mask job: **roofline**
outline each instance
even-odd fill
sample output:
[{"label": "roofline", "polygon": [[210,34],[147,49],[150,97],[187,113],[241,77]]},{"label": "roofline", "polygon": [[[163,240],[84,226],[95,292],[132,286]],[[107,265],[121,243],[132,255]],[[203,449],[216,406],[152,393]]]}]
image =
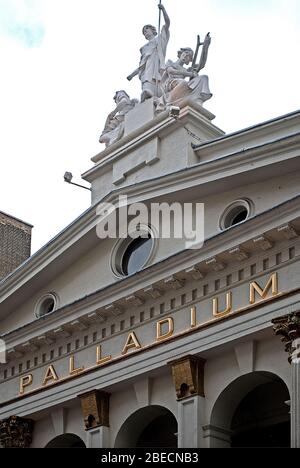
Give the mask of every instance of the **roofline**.
[{"label": "roofline", "polygon": [[300,109],[283,115],[248,127],[246,127],[240,130],[226,134],[223,136],[198,144],[192,144],[192,148],[196,151],[204,147],[218,143],[222,141],[227,140],[233,137],[241,135],[244,133],[250,132],[271,124],[285,120],[289,119],[298,115],[300,116]]},{"label": "roofline", "polygon": [[[63,312],[80,305],[87,301],[91,300],[104,293],[108,292],[112,288],[119,288],[133,282],[139,285],[139,279],[141,279],[153,272],[165,266],[169,261],[177,264],[179,259],[186,255],[187,250],[183,249],[166,257],[136,273],[105,286],[84,296],[72,302],[65,305],[49,314],[10,331],[0,336],[0,338],[6,339],[33,326],[43,323],[49,319],[56,317]],[[213,242],[229,234],[235,234],[257,221],[264,219],[267,215],[271,215],[272,213],[286,208],[293,203],[298,207],[298,202],[300,199],[300,194],[256,215],[243,222],[236,225],[230,228],[213,235],[206,239],[204,245],[206,247]],[[195,251],[191,250],[190,252],[191,256]]]},{"label": "roofline", "polygon": [[[74,229],[77,224],[79,229],[81,224],[88,224],[92,217],[96,206],[100,203],[108,199],[113,198],[124,190],[130,191],[140,186],[150,185],[154,183],[159,183],[171,178],[172,179],[180,174],[188,175],[203,169],[204,166],[209,166],[212,164],[221,164],[232,157],[236,158],[241,152],[244,157],[246,151],[239,151],[232,154],[226,155],[215,160],[201,162],[174,172],[136,183],[137,184],[117,188],[106,194],[102,199],[98,200],[78,217],[55,236],[11,273],[0,281],[0,293],[6,282],[10,281],[19,274],[22,274],[22,270],[35,261],[39,264],[39,258],[42,258],[47,249],[51,255],[51,247],[55,249],[55,243],[56,243],[73,228]],[[256,150],[261,150],[265,147],[280,143],[291,138],[300,137],[300,133],[295,135],[293,134],[286,137],[275,140],[266,144],[258,145],[254,147],[248,148],[247,153]],[[300,111],[288,115],[293,115],[300,114]],[[212,141],[207,144],[216,142],[217,140]]]},{"label": "roofline", "polygon": [[22,220],[21,219],[11,215],[5,212],[0,210],[0,214],[2,214],[7,217],[12,219],[23,224],[28,227],[32,229],[34,226],[29,223],[26,222]]}]

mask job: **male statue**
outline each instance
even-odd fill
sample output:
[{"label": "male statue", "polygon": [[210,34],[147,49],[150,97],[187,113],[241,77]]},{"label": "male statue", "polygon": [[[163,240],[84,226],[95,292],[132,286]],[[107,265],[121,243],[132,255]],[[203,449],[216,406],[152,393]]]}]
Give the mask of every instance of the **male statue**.
[{"label": "male statue", "polygon": [[142,93],[141,100],[142,102],[152,97],[161,97],[161,89],[160,85],[161,81],[161,74],[165,64],[166,51],[170,36],[169,27],[170,29],[170,20],[165,8],[161,3],[157,6],[163,13],[165,23],[160,32],[158,34],[155,27],[151,25],[145,25],[143,28],[143,33],[148,42],[140,49],[141,56],[139,68],[126,78],[130,81],[134,76],[138,75],[142,84]]}]

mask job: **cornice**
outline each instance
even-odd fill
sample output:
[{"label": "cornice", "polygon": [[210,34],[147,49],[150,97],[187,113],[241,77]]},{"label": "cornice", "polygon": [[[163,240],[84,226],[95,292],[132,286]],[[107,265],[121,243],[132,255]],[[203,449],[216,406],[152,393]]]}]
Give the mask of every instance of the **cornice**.
[{"label": "cornice", "polygon": [[[248,150],[192,166],[174,173],[115,190],[110,193],[98,202],[104,202],[116,203],[119,195],[125,192],[129,201],[140,201],[148,197],[161,195],[193,187],[256,169],[258,164],[262,167],[262,162],[273,164],[277,161],[284,161],[287,166],[289,158],[300,157],[300,133],[262,146],[259,145]],[[0,294],[1,302],[14,292],[30,278],[43,270],[46,266],[97,225],[96,204],[85,212],[41,249],[32,256],[12,273],[0,282]]]},{"label": "cornice", "polygon": [[258,136],[271,132],[276,134],[276,129],[281,129],[295,125],[299,122],[300,124],[300,110],[296,111],[255,125],[254,125],[238,131],[230,133],[215,139],[212,141],[206,141],[199,144],[193,145],[194,150],[197,152],[201,150],[206,152],[216,150],[217,147],[221,146],[226,147],[231,146],[239,141],[247,140],[251,140]]},{"label": "cornice", "polygon": [[130,277],[121,280],[97,291],[44,317],[32,322],[17,330],[11,332],[4,337],[9,347],[12,342],[26,340],[29,334],[36,335],[46,333],[55,328],[66,325],[76,318],[85,318],[92,312],[111,305],[113,296],[115,304],[132,295],[143,295],[145,288],[154,287],[172,276],[177,277],[185,274],[190,268],[195,267],[201,271],[201,264],[212,258],[218,258],[237,246],[242,249],[244,244],[263,235],[272,237],[272,232],[284,224],[296,220],[300,224],[299,202],[300,196],[288,202],[284,203],[245,222],[206,240],[204,247],[200,250],[194,250],[182,251],[155,264]]}]

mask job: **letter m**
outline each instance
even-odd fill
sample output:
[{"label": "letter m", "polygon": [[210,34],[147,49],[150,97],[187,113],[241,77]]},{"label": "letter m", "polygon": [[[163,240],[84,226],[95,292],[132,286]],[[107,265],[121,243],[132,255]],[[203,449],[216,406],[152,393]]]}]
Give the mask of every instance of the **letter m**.
[{"label": "letter m", "polygon": [[271,290],[272,296],[274,296],[278,295],[278,274],[274,273],[271,277],[267,283],[267,284],[263,290],[256,282],[254,282],[250,283],[250,304],[255,304],[256,302],[256,292],[262,299],[266,299],[270,290]]}]

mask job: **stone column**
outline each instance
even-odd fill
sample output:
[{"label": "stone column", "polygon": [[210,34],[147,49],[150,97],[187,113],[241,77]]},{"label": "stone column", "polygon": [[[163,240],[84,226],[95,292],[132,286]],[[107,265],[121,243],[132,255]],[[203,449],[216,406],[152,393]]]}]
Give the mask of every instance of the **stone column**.
[{"label": "stone column", "polygon": [[11,416],[10,418],[0,421],[0,445],[4,448],[29,448],[32,442],[32,437],[34,425],[34,420],[26,419],[15,416]]},{"label": "stone column", "polygon": [[109,400],[110,394],[97,390],[93,390],[93,391],[80,395],[81,404],[85,427],[87,432],[87,448],[109,448],[110,443],[109,436]]},{"label": "stone column", "polygon": [[196,448],[205,446],[203,436],[204,414],[205,409],[204,386],[204,370],[205,360],[198,357],[189,355],[177,360],[168,363],[172,369],[172,373],[178,404],[178,448]]},{"label": "stone column", "polygon": [[291,391],[291,444],[292,448],[300,448],[300,312],[298,312],[273,320],[273,327],[275,334],[281,336],[281,339],[285,346],[285,350],[289,355],[288,359],[291,365],[291,372],[292,376],[291,380],[292,384]]}]

